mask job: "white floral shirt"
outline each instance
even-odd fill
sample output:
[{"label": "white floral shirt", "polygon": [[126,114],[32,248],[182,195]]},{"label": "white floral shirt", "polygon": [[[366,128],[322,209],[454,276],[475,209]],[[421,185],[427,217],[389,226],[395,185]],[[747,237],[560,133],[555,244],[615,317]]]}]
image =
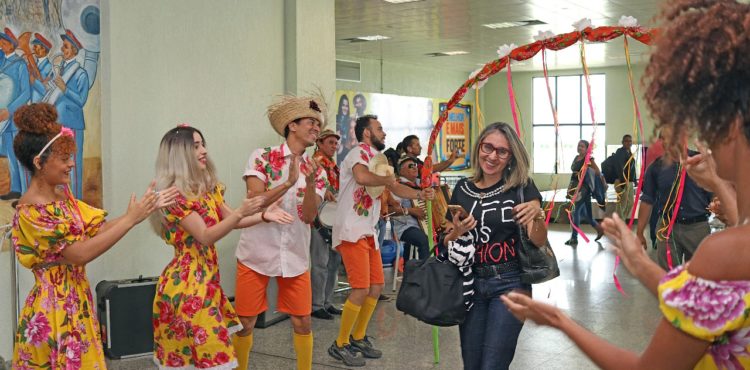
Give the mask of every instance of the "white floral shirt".
[{"label": "white floral shirt", "polygon": [[[306,186],[305,177],[300,169],[300,175],[293,188],[288,190],[282,197],[280,207],[294,216],[294,221],[288,225],[273,223],[260,223],[243,230],[235,253],[239,262],[257,272],[267,276],[275,276],[292,277],[300,275],[309,269],[310,225],[302,222],[302,207]],[[267,190],[280,186],[287,180],[290,160],[293,155],[285,142],[279,146],[257,149],[250,155],[243,177],[254,176],[264,182]],[[322,199],[328,186],[326,172],[320,166],[316,175],[316,194]],[[300,167],[312,160],[306,152],[299,163]]]},{"label": "white floral shirt", "polygon": [[[380,153],[374,148],[362,142],[356,147],[351,149],[340,165],[340,190],[337,198],[338,206],[335,220],[333,226],[332,245],[335,249],[344,241],[355,243],[362,238],[368,236],[376,236],[375,226],[379,219],[381,206],[380,197],[373,199],[366,191],[364,186],[357,183],[354,177],[353,168],[360,164],[368,168],[373,157]],[[380,248],[375,237],[376,249]]]}]

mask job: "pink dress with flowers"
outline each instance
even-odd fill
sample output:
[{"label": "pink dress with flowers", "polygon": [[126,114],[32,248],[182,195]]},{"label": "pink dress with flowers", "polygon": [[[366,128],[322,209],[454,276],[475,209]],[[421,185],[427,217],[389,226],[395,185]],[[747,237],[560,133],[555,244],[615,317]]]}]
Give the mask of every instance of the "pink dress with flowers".
[{"label": "pink dress with flowers", "polygon": [[217,253],[214,245],[202,245],[182,228],[180,221],[195,211],[209,228],[222,220],[221,207],[223,201],[224,185],[218,185],[195,200],[178,197],[176,205],[165,210],[165,222],[162,238],[175,249],[175,256],[160,275],[153,307],[154,347],[154,361],[162,369],[231,369],[238,366],[229,335],[242,329],[234,309],[221,289]]},{"label": "pink dress with flowers", "polygon": [[18,206],[13,221],[12,240],[19,263],[32,271],[35,277],[35,284],[27,297],[19,318],[19,327],[15,337],[12,365],[12,369],[106,369],[99,330],[89,283],[87,279],[84,266],[61,264],[63,250],[74,243],[94,236],[105,221],[106,212],[76,200],[66,200],[42,204],[23,204]]},{"label": "pink dress with flowers", "polygon": [[696,338],[710,342],[710,347],[693,369],[750,369],[750,281],[713,281],[694,276],[682,265],[672,270],[661,280],[658,291],[660,306],[665,318],[676,328]]}]

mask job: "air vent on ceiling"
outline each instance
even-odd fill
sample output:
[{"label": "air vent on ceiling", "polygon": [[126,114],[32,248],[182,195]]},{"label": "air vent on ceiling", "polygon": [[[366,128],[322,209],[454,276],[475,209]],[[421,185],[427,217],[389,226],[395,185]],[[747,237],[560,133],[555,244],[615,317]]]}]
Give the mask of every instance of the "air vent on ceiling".
[{"label": "air vent on ceiling", "polygon": [[529,26],[547,24],[544,22],[539,20],[533,19],[534,20],[515,21],[511,21],[492,23],[482,25],[488,28],[495,29],[499,29],[516,27]]},{"label": "air vent on ceiling", "polygon": [[361,67],[360,62],[343,60],[336,59],[336,80],[343,81],[354,82],[361,83]]},{"label": "air vent on ceiling", "polygon": [[452,56],[469,54],[469,52],[465,51],[449,51],[445,52],[435,52],[424,54],[428,56],[435,57]]}]

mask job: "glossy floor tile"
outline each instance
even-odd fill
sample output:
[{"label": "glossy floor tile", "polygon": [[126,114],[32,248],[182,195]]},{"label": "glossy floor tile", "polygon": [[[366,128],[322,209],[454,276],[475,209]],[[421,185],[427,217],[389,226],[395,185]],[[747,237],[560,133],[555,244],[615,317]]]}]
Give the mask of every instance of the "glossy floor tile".
[{"label": "glossy floor tile", "polygon": [[[555,304],[570,314],[575,320],[609,341],[633,351],[642,351],[648,343],[660,317],[656,299],[620,265],[617,275],[625,292],[624,296],[616,290],[612,275],[615,259],[605,238],[601,243],[585,243],[582,239],[575,249],[563,244],[569,237],[568,225],[553,225],[549,238],[559,260],[562,276],[547,283],[534,286],[533,296]],[[431,327],[403,314],[395,309],[395,294],[387,284],[386,293],[392,297],[391,301],[379,303],[367,333],[374,338],[375,345],[385,353],[382,359],[368,361],[365,369],[444,369],[457,370],[462,368],[457,327],[439,329],[440,362],[434,363],[432,332]],[[521,333],[512,369],[596,369],[595,365],[585,357],[565,335],[555,330],[527,323]],[[255,344],[250,361],[250,369],[295,369],[295,363],[292,345],[292,331],[289,319],[267,328],[255,330]],[[337,336],[340,319],[329,320],[312,319],[315,340],[313,369],[336,369],[347,367],[328,356],[327,349]],[[110,361],[110,369],[150,369],[155,368],[150,358]],[[343,302],[345,296],[336,296],[338,302]]]}]

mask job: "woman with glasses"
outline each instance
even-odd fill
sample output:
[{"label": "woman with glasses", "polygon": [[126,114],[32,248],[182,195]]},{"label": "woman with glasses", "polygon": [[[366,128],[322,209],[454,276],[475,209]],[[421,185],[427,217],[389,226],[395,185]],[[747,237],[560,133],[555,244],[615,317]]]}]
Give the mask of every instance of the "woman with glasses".
[{"label": "woman with glasses", "polygon": [[[568,189],[568,197],[577,197],[570,200],[573,205],[572,214],[573,224],[580,229],[580,223],[582,219],[586,220],[590,225],[596,229],[597,233],[595,241],[598,241],[603,235],[603,229],[593,217],[591,199],[595,189],[595,181],[600,181],[601,173],[593,157],[591,157],[587,168],[584,169],[585,156],[589,146],[589,142],[585,140],[580,140],[577,146],[577,154],[571,166],[572,175]],[[578,244],[578,233],[575,227],[572,227],[572,231],[571,238],[565,242],[566,245],[575,246]],[[582,182],[579,180],[582,175],[584,178]],[[579,183],[582,185],[578,188]]]},{"label": "woman with glasses", "polygon": [[444,239],[449,248],[442,248],[450,255],[457,239],[473,239],[473,293],[465,322],[460,325],[461,350],[465,369],[507,369],[513,358],[517,342],[523,323],[515,318],[500,301],[500,296],[511,291],[531,296],[531,286],[521,282],[521,270],[517,249],[521,247],[521,237],[528,238],[539,247],[546,241],[547,232],[541,208],[541,195],[529,175],[529,156],[516,133],[509,124],[498,122],[487,126],[481,133],[473,149],[472,158],[473,177],[458,181],[449,204],[461,206],[464,211],[445,215],[453,225],[453,229]]},{"label": "woman with glasses", "polygon": [[[556,307],[512,293],[502,298],[517,317],[562,330],[599,368],[607,369],[750,369],[750,239],[750,163],[741,159],[750,157],[750,5],[747,1],[723,0],[706,1],[681,0],[666,3],[661,17],[668,22],[662,26],[644,75],[646,101],[664,137],[665,149],[673,159],[685,163],[691,179],[720,198],[726,210],[738,223],[704,238],[690,261],[667,272],[652,261],[632,231],[616,214],[602,223],[606,233],[627,268],[658,300],[662,318],[642,354],[619,348],[585,329]],[[711,149],[698,145],[701,153],[687,158],[683,147],[694,133]]]}]

